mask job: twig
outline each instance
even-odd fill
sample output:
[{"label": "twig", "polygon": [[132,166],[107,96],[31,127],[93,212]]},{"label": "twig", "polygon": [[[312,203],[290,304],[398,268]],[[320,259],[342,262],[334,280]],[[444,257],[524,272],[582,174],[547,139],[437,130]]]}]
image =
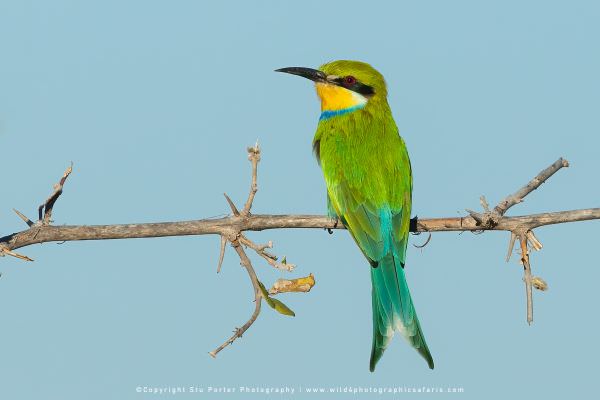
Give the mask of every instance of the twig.
[{"label": "twig", "polygon": [[265,248],[272,248],[272,242],[266,245],[258,245],[248,239],[245,235],[240,235],[240,243],[250,248],[256,252],[260,256],[267,261],[268,264],[277,269],[286,271],[290,272],[294,270],[296,264],[277,262],[278,258],[274,255],[266,251]]},{"label": "twig", "polygon": [[226,347],[230,345],[237,339],[242,337],[242,336],[247,330],[256,320],[260,313],[262,296],[256,274],[250,260],[237,239],[232,242],[232,247],[236,250],[241,261],[241,265],[246,269],[252,283],[255,294],[254,298],[255,304],[255,308],[253,313],[247,322],[240,328],[236,328],[233,335],[209,354],[214,358],[215,358],[218,353]]},{"label": "twig", "polygon": [[54,191],[42,205],[40,205],[38,209],[39,219],[42,225],[50,225],[53,208],[56,201],[62,193],[64,185],[67,179],[72,172],[73,162],[71,165],[67,168],[59,182],[54,187]]},{"label": "twig", "polygon": [[259,146],[257,141],[255,145],[256,146],[248,148],[248,157],[251,162],[252,166],[252,178],[250,191],[247,200],[241,213],[242,216],[246,217],[250,215],[250,210],[252,206],[254,198],[258,189],[257,182],[257,171],[258,163],[260,160],[260,151]]},{"label": "twig", "polygon": [[532,230],[528,230],[526,236],[528,241],[532,246],[534,250],[538,251],[542,249],[542,244],[537,238]]},{"label": "twig", "polygon": [[[475,222],[476,226],[486,229],[493,229],[507,219],[504,215],[510,207],[523,201],[524,197],[537,188],[561,168],[570,166],[567,160],[560,158],[547,168],[542,171],[533,179],[515,193],[506,197],[491,212],[485,196],[480,196],[480,202],[484,212],[482,214],[467,209],[468,213]],[[510,259],[516,238],[519,237],[522,250],[522,263],[525,269],[526,296],[527,298],[527,323],[531,324],[533,317],[531,268],[527,248],[528,241],[534,250],[540,250],[542,245],[533,233],[533,228],[541,225],[523,223],[509,230],[511,231],[511,237],[507,254],[506,261]]]},{"label": "twig", "polygon": [[533,311],[532,288],[532,277],[530,264],[529,259],[529,254],[527,244],[527,238],[526,233],[522,232],[519,236],[520,243],[522,256],[521,257],[521,261],[523,265],[524,269],[524,279],[526,292],[527,306],[527,320],[528,324],[531,324],[533,320]]},{"label": "twig", "polygon": [[35,260],[28,257],[12,251],[7,248],[3,243],[0,243],[0,256],[4,256],[6,255],[14,257],[22,260],[31,262]]},{"label": "twig", "polygon": [[510,207],[523,201],[524,197],[536,189],[549,178],[562,168],[570,166],[569,165],[568,161],[560,158],[547,168],[541,171],[539,174],[523,187],[513,194],[508,196],[500,202],[494,209],[495,212],[501,216],[503,216]]},{"label": "twig", "polygon": [[[241,264],[247,271],[255,292],[254,300],[255,302],[255,309],[249,320],[240,328],[236,328],[233,335],[221,345],[209,353],[214,359],[221,350],[233,343],[236,339],[240,338],[259,316],[261,308],[261,301],[263,297],[271,307],[277,308],[279,312],[289,311],[294,316],[293,312],[282,303],[269,297],[268,293],[261,290],[261,286],[251,262],[244,250],[243,246],[249,247],[268,262],[268,263],[276,268],[283,269],[290,271],[294,268],[294,264],[288,264],[284,262],[279,263],[276,256],[264,250],[272,247],[272,242],[262,245],[258,245],[246,237],[239,228],[228,228],[226,232],[221,232],[220,251],[217,273],[220,272],[224,256],[225,248],[227,242],[231,242],[232,246],[236,251],[240,259]],[[248,157],[252,165],[252,174],[250,191],[246,203],[241,213],[237,208],[228,195],[223,193],[232,211],[233,215],[231,218],[237,221],[247,221],[251,216],[250,211],[256,194],[258,190],[257,177],[257,167],[260,160],[260,150],[257,142],[255,146],[247,149],[248,153]]]}]

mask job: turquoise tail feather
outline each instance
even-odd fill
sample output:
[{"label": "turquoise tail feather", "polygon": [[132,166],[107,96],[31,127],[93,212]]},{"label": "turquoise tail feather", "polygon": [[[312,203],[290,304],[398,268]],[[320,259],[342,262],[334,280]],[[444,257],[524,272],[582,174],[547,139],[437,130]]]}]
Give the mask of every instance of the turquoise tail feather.
[{"label": "turquoise tail feather", "polygon": [[373,323],[373,341],[370,362],[370,371],[373,372],[377,363],[383,354],[393,336],[395,331],[399,331],[412,346],[424,357],[430,368],[434,369],[434,363],[422,332],[406,281],[403,266],[398,257],[394,255],[392,250],[379,262],[377,267],[371,267]]}]

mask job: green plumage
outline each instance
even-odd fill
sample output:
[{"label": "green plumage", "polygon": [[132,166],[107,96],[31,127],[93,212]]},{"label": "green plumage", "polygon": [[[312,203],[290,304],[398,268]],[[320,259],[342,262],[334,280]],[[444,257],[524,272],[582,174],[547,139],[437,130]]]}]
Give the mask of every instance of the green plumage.
[{"label": "green plumage", "polygon": [[404,140],[400,137],[388,104],[384,78],[368,64],[352,61],[336,61],[322,66],[318,69],[328,76],[350,77],[374,90],[364,107],[320,120],[313,144],[326,181],[330,214],[340,217],[369,262],[372,282],[373,340],[370,367],[372,372],[388,345],[395,331],[399,331],[408,341],[427,361],[431,369],[434,365],[420,326],[405,278],[404,269],[411,211],[412,179],[410,161]]}]

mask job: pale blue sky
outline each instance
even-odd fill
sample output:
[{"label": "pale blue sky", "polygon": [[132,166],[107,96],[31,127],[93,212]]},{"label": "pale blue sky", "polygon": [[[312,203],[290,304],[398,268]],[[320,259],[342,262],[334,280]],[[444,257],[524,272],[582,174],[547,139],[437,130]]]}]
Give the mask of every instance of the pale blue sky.
[{"label": "pale blue sky", "polygon": [[[240,204],[247,192],[249,168],[244,149],[258,138],[264,149],[254,213],[325,213],[324,185],[310,145],[320,111],[316,97],[308,81],[272,72],[284,66],[315,66],[337,58],[368,61],[386,75],[394,116],[410,151],[414,173],[414,214],[421,216],[463,216],[465,208],[477,208],[482,193],[494,204],[562,155],[572,163],[511,211],[511,215],[598,206],[600,72],[600,7],[594,1],[428,1],[416,2],[298,1],[209,2],[189,1],[0,1],[0,139],[3,182],[0,200],[0,236],[25,227],[12,212],[13,206],[32,217],[71,160],[75,170],[54,211],[55,224],[88,224],[184,220],[227,214],[224,191]],[[534,272],[547,280],[551,290],[535,294],[535,324],[527,327],[521,266],[503,262],[508,234],[437,233],[423,251],[409,247],[407,277],[436,366],[433,372],[401,338],[395,339],[373,375],[368,370],[372,326],[368,266],[346,232],[327,233],[317,230],[250,233],[256,241],[274,240],[276,253],[299,265],[294,277],[314,273],[318,284],[310,294],[281,297],[298,315],[288,319],[267,308],[245,336],[213,360],[207,354],[248,318],[252,310],[250,285],[234,254],[228,250],[221,275],[215,275],[219,239],[211,236],[41,245],[22,249],[36,263],[0,258],[0,347],[0,397],[8,399],[126,399],[166,397],[136,394],[136,386],[294,386],[462,386],[468,399],[520,397],[562,398],[595,390],[599,334],[597,289],[600,278],[596,251],[600,222],[590,222],[542,228],[537,233],[545,248],[532,257]],[[254,258],[260,278],[267,283],[284,276]],[[225,394],[221,398],[263,398]],[[424,236],[410,239],[422,244]]]}]

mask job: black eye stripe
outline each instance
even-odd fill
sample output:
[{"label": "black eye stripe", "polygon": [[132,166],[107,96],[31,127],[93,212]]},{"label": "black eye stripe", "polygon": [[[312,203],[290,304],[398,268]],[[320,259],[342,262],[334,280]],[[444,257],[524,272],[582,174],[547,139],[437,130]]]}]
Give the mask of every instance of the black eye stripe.
[{"label": "black eye stripe", "polygon": [[358,93],[367,97],[371,96],[375,94],[374,88],[368,85],[362,83],[358,81],[354,78],[354,83],[350,85],[348,83],[346,80],[347,77],[340,77],[333,80],[333,82],[337,85],[348,89]]},{"label": "black eye stripe", "polygon": [[360,94],[368,97],[374,95],[375,93],[374,88],[370,86],[361,83],[357,83],[350,89]]}]

